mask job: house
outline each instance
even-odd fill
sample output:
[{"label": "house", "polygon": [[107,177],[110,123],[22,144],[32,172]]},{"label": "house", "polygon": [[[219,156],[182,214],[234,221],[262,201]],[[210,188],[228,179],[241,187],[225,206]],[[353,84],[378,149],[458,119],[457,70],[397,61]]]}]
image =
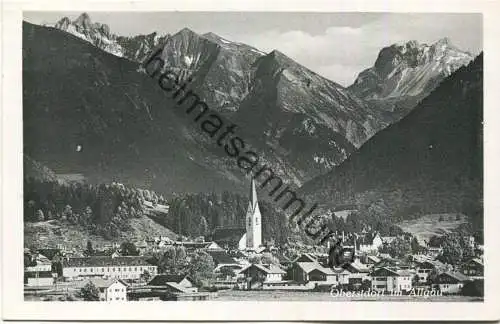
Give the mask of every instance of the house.
[{"label": "house", "polygon": [[324,267],[317,262],[294,262],[291,267],[288,271],[288,275],[290,279],[298,283],[303,283],[301,284],[310,283],[314,285],[323,284],[337,285],[337,275],[332,269]]},{"label": "house", "polygon": [[406,270],[398,270],[398,269],[382,267],[374,270],[371,274],[371,285],[372,285],[371,289],[375,291],[388,292],[392,293],[407,292],[411,291],[412,287],[412,273]]},{"label": "house", "polygon": [[96,286],[99,291],[99,301],[127,301],[127,289],[128,285],[123,281],[117,278],[110,279],[95,278],[88,280]]},{"label": "house", "polygon": [[351,275],[351,273],[347,270],[341,267],[337,268],[332,269],[336,275],[336,280],[339,286],[340,285],[347,285],[349,282],[349,278]]},{"label": "house", "polygon": [[358,273],[367,274],[370,272],[370,268],[365,264],[361,263],[360,260],[356,259],[354,262],[350,263],[346,266],[346,270],[347,270],[352,274]]},{"label": "house", "polygon": [[175,290],[179,287],[183,287],[183,292],[197,292],[198,288],[195,286],[194,281],[190,276],[186,275],[159,274],[154,277],[146,286],[154,286],[156,287],[167,286],[170,284],[175,284],[172,286]]},{"label": "house", "polygon": [[293,262],[293,263],[302,262],[312,262],[316,263],[318,262],[317,260],[312,254],[308,253],[303,253],[303,254],[296,258]]},{"label": "house", "polygon": [[209,243],[205,248],[208,250],[223,250],[221,246],[220,246],[215,242],[211,241],[213,242],[207,242]]},{"label": "house", "polygon": [[373,255],[365,255],[360,258],[360,262],[370,267],[380,262],[382,260],[378,257]]},{"label": "house", "polygon": [[25,280],[24,282],[27,286],[32,287],[52,286],[54,283],[54,278],[51,272],[52,271],[41,271],[39,272],[25,272]]},{"label": "house", "polygon": [[445,272],[438,275],[438,283],[439,289],[442,293],[447,294],[455,294],[459,293],[464,285],[470,279],[465,275],[458,272]]},{"label": "house", "polygon": [[470,248],[475,248],[475,240],[474,236],[471,235],[467,237],[467,242]]},{"label": "house", "polygon": [[50,259],[39,253],[37,253],[31,256],[31,260],[32,264],[29,266],[25,267],[24,271],[27,272],[50,272],[52,267],[52,263]]},{"label": "house", "polygon": [[240,270],[239,274],[243,275],[247,284],[245,289],[258,288],[263,287],[268,284],[283,282],[283,276],[287,273],[278,266],[275,265],[251,264],[246,267]]},{"label": "house", "polygon": [[223,268],[230,268],[236,271],[237,271],[243,268],[243,265],[234,258],[224,250],[207,250],[206,252],[212,257],[216,266],[216,267],[213,272],[218,272]]},{"label": "house", "polygon": [[377,252],[378,250],[383,244],[382,238],[378,232],[373,232],[375,233],[371,233],[364,235],[366,236],[361,237],[355,241],[357,246],[356,247],[357,251],[361,252],[362,253],[370,253]]},{"label": "house", "polygon": [[80,278],[98,277],[105,278],[134,279],[139,279],[144,272],[148,271],[151,276],[155,276],[157,273],[157,266],[153,265],[147,261],[145,257],[135,256],[116,257],[100,256],[93,256],[95,257],[72,258],[67,258],[63,260],[63,276],[69,280],[74,280]]},{"label": "house", "polygon": [[146,240],[142,240],[135,243],[135,245],[136,249],[138,250],[140,254],[142,254],[146,251],[148,247],[148,242],[147,244]]},{"label": "house", "polygon": [[384,244],[389,244],[393,242],[398,237],[394,236],[384,236],[382,237],[381,237],[383,245]]},{"label": "house", "polygon": [[429,274],[434,270],[438,272],[443,270],[446,266],[439,261],[435,260],[427,260],[425,261],[421,262],[420,261],[416,267],[416,275],[417,273],[419,279],[418,282],[423,283],[428,281]]},{"label": "house", "polygon": [[349,271],[348,282],[350,285],[359,287],[360,285],[361,287],[362,282],[366,280],[371,280],[370,275],[370,267],[360,262],[360,260],[356,259],[355,261],[347,265],[346,270]]},{"label": "house", "polygon": [[39,256],[41,256],[46,260],[53,260],[56,255],[62,255],[62,250],[58,248],[42,248],[38,250]]},{"label": "house", "polygon": [[471,279],[483,279],[484,273],[484,265],[481,259],[477,258],[473,258],[462,264],[461,268],[461,272],[465,275],[469,277]]}]

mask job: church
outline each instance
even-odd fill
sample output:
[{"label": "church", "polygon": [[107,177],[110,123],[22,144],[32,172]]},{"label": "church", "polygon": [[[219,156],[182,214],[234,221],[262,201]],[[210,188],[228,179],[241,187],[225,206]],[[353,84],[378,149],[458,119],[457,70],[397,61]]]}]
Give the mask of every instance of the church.
[{"label": "church", "polygon": [[239,241],[238,246],[239,250],[257,250],[262,244],[262,236],[261,215],[258,202],[254,179],[252,178],[249,198],[249,202],[245,218],[246,226],[246,232]]},{"label": "church", "polygon": [[245,227],[227,227],[216,228],[211,239],[222,247],[232,249],[237,249],[241,251],[258,251],[262,245],[262,219],[257,196],[255,181],[252,178],[249,195],[249,201],[245,217]]}]

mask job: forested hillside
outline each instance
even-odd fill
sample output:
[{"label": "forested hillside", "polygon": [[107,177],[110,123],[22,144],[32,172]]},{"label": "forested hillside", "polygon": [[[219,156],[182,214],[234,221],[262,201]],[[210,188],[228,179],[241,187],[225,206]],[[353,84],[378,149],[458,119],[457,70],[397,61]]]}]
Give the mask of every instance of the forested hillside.
[{"label": "forested hillside", "polygon": [[[209,193],[192,194],[173,198],[168,201],[169,207],[169,213],[157,221],[176,232],[188,236],[202,235],[208,237],[216,228],[225,227],[245,227],[245,220],[246,210],[248,206],[248,198],[238,194],[227,192],[221,194]],[[286,216],[276,208],[270,204],[264,201],[259,201],[262,219],[263,240],[285,243],[291,232]]]},{"label": "forested hillside", "polygon": [[470,64],[459,69],[445,80],[409,114],[399,122],[388,127],[373,137],[340,166],[327,174],[316,178],[302,187],[300,191],[328,208],[347,203],[366,211],[373,210],[376,215],[382,216],[394,223],[428,214],[445,213],[462,213],[468,216],[474,226],[481,227],[483,218],[483,135],[482,131],[483,111],[483,58],[481,54]]}]

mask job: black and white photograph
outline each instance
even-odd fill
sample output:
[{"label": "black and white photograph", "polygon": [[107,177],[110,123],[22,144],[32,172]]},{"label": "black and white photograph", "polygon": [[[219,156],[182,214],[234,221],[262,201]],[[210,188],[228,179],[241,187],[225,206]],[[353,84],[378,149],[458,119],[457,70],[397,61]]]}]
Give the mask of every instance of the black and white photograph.
[{"label": "black and white photograph", "polygon": [[484,24],[482,12],[404,12],[196,11],[69,10],[23,10],[21,24],[22,106],[19,110],[22,145],[17,160],[22,162],[22,190],[18,218],[22,220],[22,251],[15,252],[23,257],[20,287],[24,303],[60,304],[88,302],[92,305],[182,304],[195,305],[211,302],[327,302],[333,305],[360,302],[398,307],[414,303],[469,305],[485,303],[486,252],[485,237],[484,172],[484,92],[483,88]]}]

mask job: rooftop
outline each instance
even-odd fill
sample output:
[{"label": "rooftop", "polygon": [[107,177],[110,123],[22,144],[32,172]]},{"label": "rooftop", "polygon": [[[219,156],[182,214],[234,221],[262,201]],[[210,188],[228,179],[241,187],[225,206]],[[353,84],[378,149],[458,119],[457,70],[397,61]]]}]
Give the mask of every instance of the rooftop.
[{"label": "rooftop", "polygon": [[145,257],[135,256],[127,256],[115,257],[113,258],[109,256],[95,256],[91,257],[86,257],[68,258],[63,260],[63,267],[85,267],[120,266],[151,266],[152,264],[147,261]]}]

